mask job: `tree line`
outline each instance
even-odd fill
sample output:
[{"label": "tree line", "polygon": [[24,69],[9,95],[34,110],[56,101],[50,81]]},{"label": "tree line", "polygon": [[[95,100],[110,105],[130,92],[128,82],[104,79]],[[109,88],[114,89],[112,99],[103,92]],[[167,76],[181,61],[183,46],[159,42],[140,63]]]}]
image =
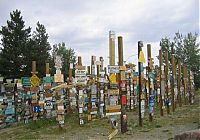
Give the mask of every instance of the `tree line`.
[{"label": "tree line", "polygon": [[[56,44],[55,43],[52,47],[48,41],[49,36],[44,25],[43,25],[38,21],[35,31],[31,35],[31,27],[25,27],[25,22],[21,15],[21,11],[15,9],[10,15],[10,20],[7,20],[7,25],[1,27],[0,31],[2,48],[0,48],[0,74],[5,77],[10,78],[19,78],[23,76],[31,76],[31,63],[33,60],[37,62],[37,67],[38,75],[41,77],[45,76],[45,63],[48,62],[50,63],[50,73],[53,74],[55,73],[54,62],[55,55],[61,55],[63,65],[62,70],[65,80],[68,76],[69,63],[73,63],[75,66],[76,60],[75,51],[71,48],[66,48],[65,44],[64,42]],[[160,42],[161,47],[163,52],[168,51],[169,62],[173,53],[177,59],[181,60],[182,63],[187,65],[189,69],[191,69],[194,74],[194,79],[196,88],[200,88],[200,50],[198,41],[198,34],[187,33],[187,35],[183,35],[179,32],[175,34],[173,39],[166,37],[162,38]]]},{"label": "tree line", "polygon": [[45,63],[49,62],[50,66],[50,73],[55,75],[54,62],[55,55],[61,55],[62,59],[63,66],[62,71],[66,80],[68,73],[69,63],[76,63],[75,51],[71,48],[66,48],[65,44],[64,42],[53,45],[53,48],[50,44],[48,40],[49,36],[46,30],[45,26],[38,21],[36,27],[35,31],[31,34],[31,27],[26,27],[20,10],[14,10],[10,15],[10,20],[7,20],[7,25],[1,27],[0,31],[2,48],[0,48],[0,74],[6,78],[19,78],[23,76],[31,76],[31,69],[32,61],[37,61],[37,71],[39,77],[45,77]]}]

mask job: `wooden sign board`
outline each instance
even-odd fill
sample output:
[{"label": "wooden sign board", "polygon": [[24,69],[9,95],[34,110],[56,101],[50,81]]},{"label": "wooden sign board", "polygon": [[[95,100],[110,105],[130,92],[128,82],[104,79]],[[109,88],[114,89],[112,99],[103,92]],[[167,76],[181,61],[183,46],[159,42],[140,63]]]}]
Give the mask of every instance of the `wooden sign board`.
[{"label": "wooden sign board", "polygon": [[86,70],[86,67],[84,66],[77,65],[76,64],[75,69],[82,70]]},{"label": "wooden sign board", "polygon": [[63,83],[64,82],[64,78],[63,74],[54,74],[54,82],[59,83]]},{"label": "wooden sign board", "polygon": [[108,94],[111,95],[119,95],[119,89],[108,89]]}]

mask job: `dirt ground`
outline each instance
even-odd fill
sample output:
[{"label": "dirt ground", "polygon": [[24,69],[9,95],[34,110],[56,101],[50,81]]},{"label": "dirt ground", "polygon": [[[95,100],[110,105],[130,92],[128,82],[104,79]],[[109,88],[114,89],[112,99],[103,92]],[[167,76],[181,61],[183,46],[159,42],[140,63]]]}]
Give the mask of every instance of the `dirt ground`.
[{"label": "dirt ground", "polygon": [[[174,113],[170,109],[170,113],[168,116],[165,108],[164,112],[164,116],[160,116],[159,107],[155,109],[155,113],[154,115],[153,122],[149,122],[148,117],[148,113],[143,120],[143,127],[138,127],[138,114],[137,110],[132,112],[128,112],[128,130],[125,134],[121,134],[120,127],[117,135],[112,139],[115,140],[125,139],[128,140],[168,140],[173,139],[175,135],[186,131],[198,129],[200,130],[200,92],[198,92],[195,97],[195,103],[192,105],[184,105],[180,108],[178,104]],[[66,116],[64,129],[60,130],[59,129],[54,119],[48,120],[46,119],[40,120],[35,124],[32,122],[28,124],[19,124],[0,130],[0,139],[4,140],[11,139],[15,140],[18,139],[25,139],[23,140],[32,139],[60,140],[103,140],[108,139],[108,135],[114,130],[111,128],[111,124],[108,120],[108,118],[100,119],[94,120],[96,121],[89,122],[82,126],[79,126],[78,121],[77,114],[73,114]]]}]

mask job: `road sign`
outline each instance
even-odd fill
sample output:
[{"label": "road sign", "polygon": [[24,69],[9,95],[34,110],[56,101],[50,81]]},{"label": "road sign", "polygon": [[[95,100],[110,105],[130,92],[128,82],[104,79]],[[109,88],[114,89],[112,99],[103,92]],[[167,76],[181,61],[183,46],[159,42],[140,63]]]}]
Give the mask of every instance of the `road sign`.
[{"label": "road sign", "polygon": [[30,86],[31,85],[30,80],[30,78],[28,77],[21,77],[21,81],[23,86]]},{"label": "road sign", "polygon": [[40,82],[40,79],[36,76],[38,75],[32,74],[34,75],[30,78],[30,82],[33,87],[38,86],[39,86]]},{"label": "road sign", "polygon": [[47,77],[43,77],[43,83],[52,83],[53,82],[53,78],[49,76],[45,76]]},{"label": "road sign", "polygon": [[113,73],[109,76],[110,82],[114,84],[115,83],[117,83],[116,79],[116,75]]}]

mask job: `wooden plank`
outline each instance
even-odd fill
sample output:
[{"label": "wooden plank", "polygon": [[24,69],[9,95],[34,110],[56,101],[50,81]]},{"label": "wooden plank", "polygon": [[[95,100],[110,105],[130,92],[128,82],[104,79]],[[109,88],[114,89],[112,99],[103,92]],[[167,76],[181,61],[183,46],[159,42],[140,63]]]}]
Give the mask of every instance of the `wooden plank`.
[{"label": "wooden plank", "polygon": [[122,113],[120,112],[112,112],[110,113],[106,113],[106,116],[115,115],[120,115]]},{"label": "wooden plank", "polygon": [[120,110],[121,109],[121,105],[111,106],[107,105],[106,108],[106,110],[118,110],[116,109]]},{"label": "wooden plank", "polygon": [[117,136],[118,130],[119,129],[115,129],[111,134],[109,134],[108,138],[109,140],[112,139],[116,134]]}]

